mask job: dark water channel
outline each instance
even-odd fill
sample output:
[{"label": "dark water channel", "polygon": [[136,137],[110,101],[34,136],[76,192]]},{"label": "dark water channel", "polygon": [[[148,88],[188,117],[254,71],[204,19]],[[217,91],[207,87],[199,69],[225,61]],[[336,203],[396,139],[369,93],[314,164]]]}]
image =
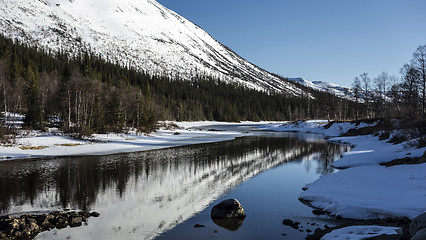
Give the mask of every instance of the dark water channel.
[{"label": "dark water channel", "polygon": [[[101,156],[77,157],[65,157],[53,159],[23,160],[0,162],[0,215],[34,212],[44,212],[61,209],[96,210],[102,215],[98,218],[90,218],[87,225],[77,228],[69,228],[47,232],[38,235],[36,239],[150,239],[154,238],[159,239],[304,239],[307,229],[313,230],[317,227],[310,223],[333,225],[333,220],[326,216],[314,216],[312,210],[298,201],[298,197],[303,186],[315,180],[321,175],[332,172],[330,165],[343,152],[348,150],[347,146],[335,145],[327,142],[319,135],[292,133],[257,133],[252,136],[244,137],[231,141],[208,144],[204,144],[143,152]],[[210,211],[213,205],[227,198],[238,198],[245,209],[247,217],[237,230],[229,230],[214,223],[210,218]],[[284,226],[281,222],[285,217],[301,222],[303,232]],[[205,225],[205,228],[193,228],[196,223]]]}]

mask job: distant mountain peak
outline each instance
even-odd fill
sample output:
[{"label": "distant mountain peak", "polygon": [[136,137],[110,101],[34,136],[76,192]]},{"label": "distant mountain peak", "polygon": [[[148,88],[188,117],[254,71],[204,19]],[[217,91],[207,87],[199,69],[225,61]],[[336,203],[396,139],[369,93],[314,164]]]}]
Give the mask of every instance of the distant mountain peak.
[{"label": "distant mountain peak", "polygon": [[289,81],[297,83],[313,89],[318,91],[327,92],[335,95],[342,98],[347,98],[351,99],[353,98],[353,94],[352,89],[348,87],[322,81],[311,81],[298,77],[300,78],[288,78]]}]

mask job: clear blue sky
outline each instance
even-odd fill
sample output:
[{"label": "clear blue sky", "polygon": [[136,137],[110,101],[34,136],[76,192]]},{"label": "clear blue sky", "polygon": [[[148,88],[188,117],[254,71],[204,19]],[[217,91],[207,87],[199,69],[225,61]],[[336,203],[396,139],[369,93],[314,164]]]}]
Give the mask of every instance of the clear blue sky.
[{"label": "clear blue sky", "polygon": [[203,28],[219,41],[230,48],[249,61],[271,72],[290,77],[301,77],[311,80],[320,80],[350,86],[354,77],[366,72],[373,78],[384,71],[399,77],[399,69],[411,59],[412,54],[419,45],[426,44],[426,0],[268,0],[158,0],[158,2],[171,9]]}]

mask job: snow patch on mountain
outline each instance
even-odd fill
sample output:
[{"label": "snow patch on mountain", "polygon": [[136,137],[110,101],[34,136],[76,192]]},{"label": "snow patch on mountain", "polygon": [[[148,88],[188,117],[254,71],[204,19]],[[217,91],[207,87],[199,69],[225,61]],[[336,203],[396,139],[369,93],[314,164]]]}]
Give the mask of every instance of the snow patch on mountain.
[{"label": "snow patch on mountain", "polygon": [[350,98],[350,99],[354,98],[354,95],[352,89],[348,87],[325,82],[321,81],[309,81],[305,79],[301,78],[288,78],[289,81],[297,83],[313,89],[318,91],[327,92],[335,95],[336,96],[343,98]]},{"label": "snow patch on mountain", "polygon": [[245,60],[213,38],[201,28],[158,3],[154,0],[93,0],[89,1],[79,0],[0,0],[0,30],[3,35],[55,52],[63,51],[75,54],[82,49],[89,50],[109,61],[118,63],[123,66],[131,67],[148,72],[152,74],[176,77],[188,80],[197,73],[211,75],[222,80],[262,91],[287,93],[296,96],[301,95],[302,90],[290,83],[277,77]]}]

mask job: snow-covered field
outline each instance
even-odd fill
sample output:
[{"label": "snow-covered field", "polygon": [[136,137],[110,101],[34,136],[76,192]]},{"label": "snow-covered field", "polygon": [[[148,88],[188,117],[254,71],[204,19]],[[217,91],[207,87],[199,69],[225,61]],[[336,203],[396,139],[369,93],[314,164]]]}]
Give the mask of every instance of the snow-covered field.
[{"label": "snow-covered field", "polygon": [[426,164],[418,165],[400,165],[392,167],[374,166],[365,166],[355,167],[337,172],[327,176],[323,176],[313,183],[306,186],[308,190],[302,192],[300,196],[302,199],[310,201],[313,206],[329,212],[333,215],[355,219],[385,219],[389,217],[407,217],[412,219],[426,210]]},{"label": "snow-covered field", "polygon": [[[154,133],[143,135],[134,133],[122,134],[115,133],[105,134],[95,134],[86,140],[77,140],[66,136],[57,131],[43,132],[35,131],[27,132],[21,131],[21,135],[15,140],[15,144],[11,146],[0,146],[0,160],[7,160],[29,158],[81,155],[100,155],[117,153],[142,151],[180,146],[194,144],[206,143],[230,140],[245,134],[238,131],[209,131],[190,129],[196,127],[218,124],[217,122],[183,122],[178,124],[180,128],[171,130],[161,129]],[[233,123],[219,123],[222,125],[237,125]]]},{"label": "snow-covered field", "polygon": [[[353,219],[379,219],[407,217],[412,219],[426,211],[426,164],[402,165],[387,167],[378,164],[406,157],[420,157],[425,153],[426,147],[418,148],[411,144],[417,140],[393,144],[372,135],[362,135],[347,137],[337,137],[329,139],[329,141],[346,143],[355,146],[352,151],[342,154],[342,158],[334,163],[333,167],[345,169],[329,175],[322,176],[316,181],[306,186],[300,196],[302,200],[309,201],[312,206],[326,211],[333,215]],[[262,129],[281,131],[293,131],[321,133],[327,136],[338,136],[353,128],[360,128],[375,125],[371,124],[336,123],[326,130],[327,121],[309,121],[296,123],[274,124],[263,126]],[[338,229],[333,231],[322,238],[323,240],[338,239],[362,239],[383,234],[395,234],[395,228],[375,226],[353,226],[348,228]]]},{"label": "snow-covered field", "polygon": [[332,165],[337,168],[347,168],[370,165],[377,165],[397,159],[408,157],[421,157],[426,150],[426,148],[421,148],[413,147],[410,142],[406,143],[405,142],[398,144],[387,143],[387,140],[380,141],[378,136],[366,135],[361,136],[347,137],[339,137],[330,139],[330,141],[339,142],[345,142],[355,146],[352,151],[344,153],[341,158]]}]

